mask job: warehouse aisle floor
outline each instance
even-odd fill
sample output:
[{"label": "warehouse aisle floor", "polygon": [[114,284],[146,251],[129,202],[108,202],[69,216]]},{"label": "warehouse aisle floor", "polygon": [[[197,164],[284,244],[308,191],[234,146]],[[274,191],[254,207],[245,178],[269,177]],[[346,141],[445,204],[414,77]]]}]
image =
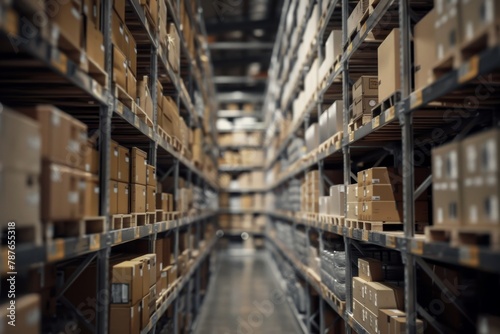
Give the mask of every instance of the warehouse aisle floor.
[{"label": "warehouse aisle floor", "polygon": [[251,255],[233,255],[223,254],[219,255],[217,271],[213,277],[215,281],[211,285],[206,299],[204,302],[196,328],[195,334],[204,334],[215,333],[220,334],[301,333],[299,326],[284,298],[271,269],[268,256],[263,252],[257,252]]}]

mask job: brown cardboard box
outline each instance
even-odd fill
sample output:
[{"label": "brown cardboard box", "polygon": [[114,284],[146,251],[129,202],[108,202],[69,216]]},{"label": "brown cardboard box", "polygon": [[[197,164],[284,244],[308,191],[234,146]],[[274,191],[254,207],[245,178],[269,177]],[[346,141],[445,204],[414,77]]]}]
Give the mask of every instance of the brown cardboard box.
[{"label": "brown cardboard box", "polygon": [[38,123],[26,116],[4,107],[3,111],[0,114],[0,163],[3,169],[14,169],[18,171],[30,172],[38,175],[41,171],[41,131]]},{"label": "brown cardboard box", "polygon": [[434,224],[438,225],[452,225],[457,226],[463,223],[463,202],[461,184],[463,170],[460,166],[462,160],[461,155],[460,143],[451,143],[432,149],[433,197],[433,208],[434,212],[433,217]]},{"label": "brown cardboard box", "polygon": [[358,202],[369,201],[398,201],[402,200],[402,187],[394,187],[389,184],[374,184],[366,186],[360,187],[358,190]]},{"label": "brown cardboard box", "polygon": [[[150,259],[146,257],[138,257],[133,259],[129,262],[132,262],[140,265],[140,273],[142,277],[141,285],[139,289],[141,298],[149,293],[150,286],[150,282],[151,276],[150,278],[151,266]],[[152,276],[156,276],[155,274]]]},{"label": "brown cardboard box", "polygon": [[[156,275],[157,283],[162,271],[164,266],[163,263],[164,244],[164,238],[157,238],[155,242],[156,265]],[[158,290],[161,291],[161,289]]]},{"label": "brown cardboard box", "polygon": [[99,184],[99,178],[95,175],[89,173],[85,173],[86,183],[85,189],[84,208],[84,217],[94,217],[99,215],[99,195],[100,191]]},{"label": "brown cardboard box", "polygon": [[148,76],[143,76],[142,80],[139,81],[137,85],[137,96],[138,104],[140,107],[147,115],[152,121],[153,117],[153,104],[150,91],[148,85]]},{"label": "brown cardboard box", "polygon": [[125,50],[124,50],[128,60],[128,67],[130,70],[131,74],[135,77],[137,74],[137,49],[136,42],[133,36],[126,26],[125,27],[124,35],[125,45]]},{"label": "brown cardboard box", "polygon": [[378,101],[377,97],[368,97],[364,96],[366,97],[358,97],[353,103],[353,117],[355,117],[363,115],[371,115],[372,109],[373,108],[377,105]]},{"label": "brown cardboard box", "polygon": [[87,144],[87,126],[66,113],[51,105],[39,105],[32,108],[23,109],[19,109],[20,112],[38,121],[40,126],[42,159],[62,165],[85,170],[85,159]]},{"label": "brown cardboard box", "polygon": [[119,305],[110,305],[110,323],[109,328],[110,330],[110,334],[136,334],[140,332],[141,318],[140,312],[141,306],[141,302],[138,302],[136,305],[127,307]]},{"label": "brown cardboard box", "polygon": [[351,219],[357,219],[358,217],[358,202],[349,202],[348,201],[347,206],[346,218]]},{"label": "brown cardboard box", "polygon": [[476,1],[466,0],[460,0],[460,13],[462,22],[461,27],[461,40],[464,46],[475,40],[483,34],[487,29],[491,28],[492,24],[499,21],[500,13],[500,5],[497,1],[485,0]]},{"label": "brown cardboard box", "polygon": [[143,281],[145,276],[141,272],[141,263],[134,261],[125,261],[114,265],[112,269],[111,288],[111,303],[114,304],[129,305],[127,306],[135,305],[140,302],[143,295]]},{"label": "brown cardboard box", "polygon": [[415,25],[414,32],[414,51],[415,73],[415,90],[418,90],[432,83],[433,79],[433,72],[432,74],[433,67],[436,63],[436,48],[434,23],[436,19],[436,11],[433,9]]},{"label": "brown cardboard box", "polygon": [[110,191],[109,208],[109,212],[111,215],[120,213],[118,211],[118,182],[116,181],[111,180],[109,184],[110,184],[110,188],[109,193]]},{"label": "brown cardboard box", "polygon": [[122,146],[118,146],[118,170],[117,181],[123,182],[127,183],[130,182],[130,152],[128,148]]},{"label": "brown cardboard box", "polygon": [[69,219],[82,219],[77,179],[71,168],[55,164],[44,163],[42,167],[41,188],[43,196],[41,196],[41,204],[42,220],[47,221],[55,221]]},{"label": "brown cardboard box", "polygon": [[146,212],[146,186],[138,184],[131,184],[130,208],[130,213],[142,213]]},{"label": "brown cardboard box", "polygon": [[156,187],[154,186],[147,186],[146,203],[146,212],[155,212],[156,208]]},{"label": "brown cardboard box", "polygon": [[383,184],[393,184],[392,179],[399,175],[398,171],[393,168],[383,167],[375,167],[369,169],[358,172],[358,188],[360,185]]},{"label": "brown cardboard box", "polygon": [[346,190],[347,203],[348,202],[357,202],[358,200],[358,184],[350,184],[352,185],[347,185]]},{"label": "brown cardboard box", "polygon": [[437,63],[448,62],[451,55],[459,46],[461,42],[461,31],[460,27],[461,17],[460,8],[458,4],[458,0],[450,1],[441,1],[435,0],[436,17],[434,26],[435,28],[435,32],[434,39],[436,44],[435,48],[437,57]]},{"label": "brown cardboard box", "polygon": [[119,181],[118,175],[119,173],[119,147],[118,143],[112,140],[111,139],[110,148],[110,179],[112,180]]},{"label": "brown cardboard box", "polygon": [[371,334],[377,334],[379,333],[378,328],[378,313],[374,313],[372,312],[368,309],[366,309],[366,314],[367,316],[365,322],[365,329]]},{"label": "brown cardboard box", "polygon": [[166,193],[157,193],[156,196],[156,206],[157,210],[162,210],[165,212],[169,212],[168,194]]},{"label": "brown cardboard box", "polygon": [[141,324],[140,328],[143,328],[147,326],[149,322],[154,309],[150,303],[149,304],[150,298],[151,298],[149,293],[141,299]]},{"label": "brown cardboard box", "polygon": [[379,281],[383,280],[382,262],[376,259],[370,258],[358,258],[359,277],[369,282],[374,281]]},{"label": "brown cardboard box", "polygon": [[366,320],[367,316],[365,307],[363,306],[363,302],[361,302],[355,299],[353,299],[353,316],[356,321],[361,325],[364,327],[365,325]]},{"label": "brown cardboard box", "polygon": [[155,167],[150,165],[147,165],[147,185],[156,187],[156,178]]},{"label": "brown cardboard box", "polygon": [[358,215],[359,219],[364,220],[373,221],[396,222],[402,222],[401,212],[399,209],[400,207],[397,202],[391,201],[365,201],[360,203],[358,207]]},{"label": "brown cardboard box", "polygon": [[121,21],[125,22],[125,16],[126,0],[113,0],[113,8],[114,10],[117,14]]},{"label": "brown cardboard box", "polygon": [[[0,305],[0,316],[3,320],[0,324],[0,331],[3,333],[18,334],[41,333],[41,302],[39,294],[30,294],[17,297],[14,304],[8,301]],[[15,318],[15,326],[11,326],[7,323],[11,321],[10,315],[14,312]]]},{"label": "brown cardboard box", "polygon": [[136,259],[145,260],[148,265],[149,275],[149,284],[148,288],[150,288],[154,286],[156,282],[157,263],[156,254],[152,253],[150,254],[146,254]]},{"label": "brown cardboard box", "polygon": [[18,226],[40,224],[40,198],[41,194],[40,190],[39,175],[28,172],[9,169],[4,169],[0,167],[0,228],[6,228],[9,221],[14,221]]},{"label": "brown cardboard box", "polygon": [[[406,324],[407,318],[405,317],[391,317],[390,322],[390,334],[402,334],[406,333]],[[423,334],[424,332],[424,328],[422,320],[416,319],[416,334]]]},{"label": "brown cardboard box", "polygon": [[174,198],[173,194],[168,194],[168,203],[169,211],[171,212],[175,212],[174,202]]},{"label": "brown cardboard box", "polygon": [[131,173],[131,178],[130,182],[136,184],[145,185],[147,184],[146,179],[147,154],[147,153],[135,147],[131,151],[132,164]]},{"label": "brown cardboard box", "polygon": [[353,291],[353,297],[354,299],[359,301],[362,303],[364,302],[366,293],[366,280],[360,277],[353,277],[352,285]]},{"label": "brown cardboard box", "polygon": [[126,73],[127,84],[126,91],[127,89],[127,93],[135,102],[137,99],[137,81],[134,75],[130,70],[128,67]]},{"label": "brown cardboard box", "polygon": [[120,214],[127,214],[131,212],[130,209],[129,205],[130,191],[130,184],[121,182],[117,182],[118,187],[117,206],[117,213]]},{"label": "brown cardboard box", "polygon": [[391,334],[390,324],[391,318],[400,317],[404,317],[406,316],[405,312],[402,311],[397,309],[379,309],[378,314],[378,329],[380,333],[384,333]]},{"label": "brown cardboard box", "polygon": [[378,97],[378,78],[375,76],[362,76],[354,83],[352,90],[353,97],[352,95],[353,100],[362,97]]},{"label": "brown cardboard box", "polygon": [[116,11],[112,11],[112,44],[118,48],[118,49],[124,53],[125,57],[126,58],[127,58],[125,41],[125,31],[126,27],[122,20],[119,16]]},{"label": "brown cardboard box", "polygon": [[367,282],[366,285],[367,290],[367,294],[365,298],[365,307],[373,313],[377,313],[378,315],[378,310],[381,309],[396,308],[401,309],[404,307],[404,292],[403,288],[387,284],[376,282]]},{"label": "brown cardboard box", "polygon": [[463,194],[462,199],[463,220],[466,225],[487,228],[497,228],[500,226],[499,207],[500,187],[499,183],[500,175],[500,159],[499,155],[500,147],[500,130],[494,129],[470,136],[461,143],[460,166],[463,171],[459,172],[461,184],[460,188]]},{"label": "brown cardboard box", "polygon": [[123,89],[126,90],[127,86],[127,79],[126,75],[127,69],[127,62],[125,54],[117,47],[113,45],[113,81]]},{"label": "brown cardboard box", "polygon": [[86,150],[85,157],[85,171],[90,173],[94,175],[97,175],[99,171],[99,153],[95,147],[94,145],[89,142]]},{"label": "brown cardboard box", "polygon": [[93,27],[98,27],[100,18],[100,2],[97,0],[84,0],[82,8],[82,12],[85,16],[87,18],[87,22],[90,22]]},{"label": "brown cardboard box", "polygon": [[105,66],[105,52],[104,48],[103,35],[96,27],[95,23],[91,22],[90,23],[88,19],[86,23],[85,34],[85,47],[86,53],[88,58],[96,64],[100,69],[104,70]]},{"label": "brown cardboard box", "polygon": [[395,28],[387,37],[378,48],[378,77],[379,81],[378,94],[378,100],[382,102],[393,94],[401,89],[400,76],[400,32],[399,28]]},{"label": "brown cardboard box", "polygon": [[[168,288],[168,272],[167,268],[163,268],[165,269],[162,269],[160,275],[160,280],[158,281],[162,282],[160,284],[162,290],[160,291],[167,290]],[[158,287],[158,282],[157,285]]]},{"label": "brown cardboard box", "polygon": [[58,10],[51,11],[51,16],[52,22],[58,26],[59,30],[59,38],[58,45],[61,50],[70,51],[80,50],[82,43],[83,20],[81,14],[80,6],[78,1],[65,1],[58,3]]}]

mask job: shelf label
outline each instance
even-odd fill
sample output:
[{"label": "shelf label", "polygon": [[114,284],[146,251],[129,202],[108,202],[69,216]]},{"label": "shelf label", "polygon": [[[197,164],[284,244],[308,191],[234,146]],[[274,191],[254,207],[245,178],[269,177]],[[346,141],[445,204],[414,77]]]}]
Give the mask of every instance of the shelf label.
[{"label": "shelf label", "polygon": [[369,239],[369,231],[367,230],[363,230],[362,233],[362,240],[364,241],[368,241]]},{"label": "shelf label", "polygon": [[89,248],[92,252],[93,251],[100,249],[101,239],[101,234],[95,234],[90,236],[90,244]]},{"label": "shelf label", "polygon": [[415,239],[411,241],[411,252],[414,254],[418,255],[422,255],[423,254],[424,246],[424,241],[422,240],[415,240]]},{"label": "shelf label", "polygon": [[385,118],[386,122],[392,121],[395,117],[395,110],[394,105],[387,110],[385,112]]},{"label": "shelf label", "polygon": [[458,80],[459,83],[463,83],[468,81],[474,78],[478,75],[479,69],[479,55],[475,55],[467,62],[460,67],[458,75],[459,75]]},{"label": "shelf label", "polygon": [[386,246],[390,248],[396,248],[396,240],[395,236],[387,235],[386,238]]},{"label": "shelf label", "polygon": [[349,142],[353,142],[354,140],[354,132],[350,132],[352,133],[349,133]]},{"label": "shelf label", "polygon": [[114,242],[115,244],[123,242],[122,241],[122,232],[123,231],[119,230],[115,232],[114,237],[115,235]]},{"label": "shelf label", "polygon": [[68,73],[67,72],[67,63],[68,61],[66,55],[65,55],[58,50],[54,48],[53,47],[51,54],[51,64],[59,71],[64,74]]},{"label": "shelf label", "polygon": [[413,109],[421,105],[423,101],[422,92],[422,90],[417,90],[419,91],[416,91],[410,95],[410,108]]},{"label": "shelf label", "polygon": [[374,129],[380,126],[380,116],[377,116],[372,119],[372,129]]},{"label": "shelf label", "polygon": [[139,227],[135,227],[134,230],[134,238],[137,239],[140,237],[140,232]]},{"label": "shelf label", "polygon": [[124,109],[123,104],[121,102],[117,101],[116,102],[116,108],[115,108],[117,113],[121,115],[123,115]]},{"label": "shelf label", "polygon": [[479,248],[476,246],[469,246],[467,247],[460,247],[459,250],[459,262],[466,265],[473,267],[478,267],[480,263],[479,252]]},{"label": "shelf label", "polygon": [[54,261],[58,260],[63,259],[65,255],[64,240],[58,239],[57,239],[50,242],[48,243],[47,252],[47,257],[48,261]]}]

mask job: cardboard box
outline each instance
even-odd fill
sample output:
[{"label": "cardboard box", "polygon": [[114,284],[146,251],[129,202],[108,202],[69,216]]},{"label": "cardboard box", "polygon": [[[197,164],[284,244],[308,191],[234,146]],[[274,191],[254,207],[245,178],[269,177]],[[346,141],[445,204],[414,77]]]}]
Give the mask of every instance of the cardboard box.
[{"label": "cardboard box", "polygon": [[179,35],[176,28],[174,23],[170,23],[168,31],[169,38],[171,42],[168,43],[168,61],[174,72],[177,73],[179,72],[179,68],[180,62],[179,63],[180,55],[180,42]]},{"label": "cardboard box", "polygon": [[3,170],[12,170],[28,172],[38,175],[41,171],[41,140],[40,127],[38,123],[26,116],[4,107],[3,111],[0,112],[0,163]]},{"label": "cardboard box", "polygon": [[367,319],[366,317],[365,324],[365,329],[371,334],[379,334],[378,325],[378,313],[374,313],[372,312],[368,309],[366,309]]},{"label": "cardboard box", "polygon": [[131,73],[134,78],[137,74],[137,47],[136,42],[132,34],[125,25],[125,32],[124,36],[125,42],[125,50],[124,50],[127,57],[128,63],[129,73]]},{"label": "cardboard box", "polygon": [[[125,31],[126,27],[123,21],[115,10],[113,10],[112,13],[112,37],[111,35],[113,47],[114,46],[115,46],[121,51],[125,54]],[[125,57],[126,59],[126,54]]]},{"label": "cardboard box", "polygon": [[86,181],[84,203],[84,207],[83,212],[85,217],[94,217],[99,215],[99,196],[100,192],[99,183],[99,178],[95,175],[88,173],[85,174]]},{"label": "cardboard box", "polygon": [[363,303],[366,297],[366,280],[360,277],[353,277],[352,285],[353,293],[353,298]]},{"label": "cardboard box", "polygon": [[[164,247],[164,238],[159,238],[155,240],[155,245],[156,265],[156,276],[157,284],[164,266],[163,263]],[[161,293],[161,289],[157,289],[160,291]]]},{"label": "cardboard box", "polygon": [[169,202],[168,194],[166,193],[157,193],[156,196],[156,206],[157,210],[162,210],[165,212],[170,212],[169,207],[169,205],[168,200]]},{"label": "cardboard box", "polygon": [[162,290],[168,290],[168,268],[163,268],[161,271],[160,278]]},{"label": "cardboard box", "polygon": [[148,86],[148,76],[143,76],[142,80],[139,81],[137,85],[137,96],[138,104],[142,110],[146,113],[150,120],[153,120],[153,104],[151,96],[151,93]]},{"label": "cardboard box", "polygon": [[147,161],[147,153],[135,147],[133,147],[131,154],[132,161],[131,178],[131,183],[143,185],[147,185],[146,179]]},{"label": "cardboard box", "polygon": [[367,320],[367,315],[365,307],[363,306],[363,302],[361,302],[355,299],[353,299],[353,316],[356,321],[361,325],[365,327]]},{"label": "cardboard box", "polygon": [[332,206],[331,211],[332,209],[331,214],[337,216],[345,216],[344,210],[345,196],[345,186],[343,185],[337,185],[330,187],[330,195],[332,199],[331,202]]},{"label": "cardboard box", "polygon": [[[85,160],[87,144],[87,126],[66,113],[51,105],[39,105],[31,108],[17,109],[22,113],[39,122],[41,137],[41,155],[43,160],[48,161],[82,170],[85,170]],[[37,145],[36,139],[32,144]]]},{"label": "cardboard box", "polygon": [[346,190],[347,202],[357,202],[358,200],[358,184],[352,184],[346,186]]},{"label": "cardboard box", "polygon": [[[142,279],[141,284],[139,289],[140,291],[140,298],[147,295],[149,293],[151,276],[151,262],[149,258],[147,257],[138,257],[133,259],[129,262],[132,262],[140,265],[140,272],[142,276]],[[156,276],[155,272],[152,276]]]},{"label": "cardboard box", "polygon": [[400,32],[399,28],[395,28],[387,37],[378,48],[378,77],[379,81],[378,94],[378,100],[381,102],[388,98],[397,91],[401,90],[400,75]]},{"label": "cardboard box", "polygon": [[358,215],[359,219],[364,220],[373,221],[396,222],[402,222],[402,211],[400,211],[400,206],[398,206],[397,202],[391,201],[365,201],[360,204]]},{"label": "cardboard box", "polygon": [[126,307],[119,305],[110,305],[110,323],[109,328],[110,334],[136,334],[140,332],[141,318],[140,310],[141,308],[141,302],[139,302],[133,306]]},{"label": "cardboard box", "polygon": [[383,167],[374,167],[369,169],[358,172],[358,188],[360,185],[383,184],[393,184],[392,179],[396,178],[399,174],[398,171],[393,168]]},{"label": "cardboard box", "polygon": [[128,67],[126,72],[127,84],[127,88],[126,86],[127,93],[135,102],[137,99],[137,81],[135,77]]},{"label": "cardboard box", "polygon": [[121,21],[124,22],[125,20],[125,16],[126,0],[113,0],[113,8],[116,13]]},{"label": "cardboard box", "polygon": [[73,1],[58,2],[58,10],[51,11],[51,20],[59,27],[59,38],[58,45],[61,50],[73,52],[76,50],[80,50],[82,43],[83,20],[80,11],[79,2]]},{"label": "cardboard box", "polygon": [[312,151],[318,147],[320,143],[320,134],[319,127],[318,123],[314,123],[306,130],[305,137],[307,152],[311,152]]},{"label": "cardboard box", "polygon": [[118,187],[117,206],[117,213],[120,214],[127,214],[131,212],[130,209],[129,203],[130,195],[130,184],[121,182],[117,182]]},{"label": "cardboard box", "polygon": [[156,187],[157,181],[156,183],[156,178],[155,167],[150,165],[147,165],[147,177],[146,175],[147,184],[148,186],[152,186]]},{"label": "cardboard box", "polygon": [[99,26],[100,18],[100,2],[97,0],[83,0],[82,12],[85,16],[87,20],[87,22],[95,28]]},{"label": "cardboard box", "polygon": [[127,87],[127,75],[126,77],[127,69],[127,62],[125,54],[114,45],[113,48],[113,82],[120,86],[125,91]]},{"label": "cardboard box", "polygon": [[391,334],[391,330],[390,325],[391,318],[400,317],[404,317],[406,316],[405,312],[402,311],[397,309],[379,309],[378,314],[378,329],[380,333],[384,333]]},{"label": "cardboard box", "polygon": [[458,4],[458,0],[443,1],[435,0],[436,17],[434,26],[435,28],[435,33],[434,37],[436,45],[437,64],[445,62],[451,65],[453,58],[449,59],[450,57],[460,45],[461,41],[461,15],[460,8]]},{"label": "cardboard box", "polygon": [[[390,333],[393,334],[401,334],[406,333],[406,324],[407,318],[405,317],[391,317],[390,322]],[[416,334],[423,334],[424,332],[424,326],[422,320],[416,319]]]},{"label": "cardboard box", "polygon": [[378,97],[378,80],[377,76],[361,76],[355,83],[352,88],[353,100],[363,97]]},{"label": "cardboard box", "polygon": [[[41,333],[41,299],[39,294],[28,294],[26,295],[17,297],[13,306],[9,300],[1,305],[0,306],[0,316],[2,320],[0,323],[0,331],[3,333],[18,334],[37,333]],[[15,326],[11,326],[7,323],[11,321],[9,315],[12,314],[11,309],[14,309],[15,319]]]},{"label": "cardboard box", "polygon": [[463,213],[462,220],[466,225],[487,228],[500,227],[499,206],[500,188],[499,184],[500,174],[500,156],[498,152],[500,151],[500,131],[494,129],[488,131],[482,132],[467,138],[462,142],[459,166],[463,170],[458,172],[461,184],[459,188],[463,195],[461,199],[463,204],[462,207]]},{"label": "cardboard box", "polygon": [[358,202],[349,202],[347,203],[347,207],[346,218],[349,219],[357,219],[358,217]]},{"label": "cardboard box", "polygon": [[433,208],[434,212],[433,217],[434,224],[438,225],[451,225],[458,226],[463,223],[464,218],[463,213],[462,183],[460,181],[463,177],[463,171],[460,165],[463,160],[461,157],[462,151],[459,143],[451,143],[432,149],[433,199]]},{"label": "cardboard box", "polygon": [[143,269],[140,263],[135,261],[124,261],[113,266],[112,270],[111,285],[111,304],[119,304],[123,306],[127,305],[128,306],[135,305],[141,301],[143,294],[143,282],[144,278],[143,273]]},{"label": "cardboard box", "polygon": [[459,0],[460,2],[459,7],[460,17],[462,21],[461,28],[461,41],[464,46],[480,37],[486,30],[490,29],[495,22],[498,23],[498,19],[500,16],[500,5],[497,1],[485,0],[476,1],[466,0]]},{"label": "cardboard box", "polygon": [[105,67],[105,51],[104,46],[103,35],[96,27],[95,23],[87,20],[86,24],[85,33],[85,48],[87,56],[90,60],[94,63],[103,71]]},{"label": "cardboard box", "polygon": [[372,108],[373,108],[377,105],[378,101],[377,97],[358,97],[353,103],[353,108],[352,112],[353,114],[353,118],[355,118],[362,115],[371,115],[372,113]]},{"label": "cardboard box", "polygon": [[370,185],[359,187],[358,192],[358,202],[371,201],[393,201],[393,202],[402,200],[402,187],[394,187],[389,184],[374,184]]},{"label": "cardboard box", "polygon": [[155,306],[153,307],[150,303],[150,299],[151,297],[149,293],[141,299],[141,324],[140,328],[143,328],[147,326],[150,320],[151,315],[154,311]]},{"label": "cardboard box", "polygon": [[328,110],[328,115],[329,128],[331,129],[331,133],[330,137],[337,133],[341,131],[343,131],[343,121],[344,117],[343,113],[344,113],[343,107],[344,107],[343,101],[339,100],[337,100],[332,104]]},{"label": "cardboard box", "polygon": [[110,195],[109,204],[109,214],[112,215],[117,214],[119,213],[118,206],[118,182],[116,181],[110,180],[109,185],[110,190],[109,191]]},{"label": "cardboard box", "polygon": [[99,153],[95,147],[94,145],[89,142],[87,146],[87,148],[85,152],[85,171],[94,175],[97,175],[99,171]]},{"label": "cardboard box", "polygon": [[131,184],[130,208],[130,213],[142,213],[146,212],[146,186],[138,184]]},{"label": "cardboard box", "polygon": [[119,173],[119,166],[120,162],[119,155],[119,144],[111,139],[110,148],[110,179],[112,180],[119,181],[118,175]]},{"label": "cardboard box", "polygon": [[156,209],[156,187],[154,186],[147,186],[146,203],[146,212],[154,212]]},{"label": "cardboard box", "polygon": [[370,258],[358,258],[359,277],[369,282],[374,281],[382,281],[384,277],[382,267],[382,262],[376,259]]},{"label": "cardboard box", "polygon": [[400,287],[395,286],[378,282],[367,282],[366,285],[367,292],[365,300],[365,307],[374,314],[377,313],[379,309],[387,309],[391,308],[404,309],[404,289]]},{"label": "cardboard box", "polygon": [[128,148],[122,146],[118,146],[118,170],[117,181],[123,182],[127,183],[130,182],[130,152]]},{"label": "cardboard box", "polygon": [[436,11],[433,9],[414,26],[414,49],[415,75],[414,73],[415,81],[415,90],[418,90],[428,85],[433,82],[433,67],[436,63],[436,46],[434,25],[436,18]]}]

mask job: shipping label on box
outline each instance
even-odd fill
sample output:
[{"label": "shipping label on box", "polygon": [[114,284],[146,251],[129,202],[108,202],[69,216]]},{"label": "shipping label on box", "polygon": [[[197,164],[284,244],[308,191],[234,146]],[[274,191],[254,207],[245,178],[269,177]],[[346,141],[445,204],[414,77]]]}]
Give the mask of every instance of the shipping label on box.
[{"label": "shipping label on box", "polygon": [[143,285],[142,266],[139,262],[129,261],[125,261],[113,266],[111,282],[111,303],[113,304],[134,305],[140,301],[143,295]]}]

